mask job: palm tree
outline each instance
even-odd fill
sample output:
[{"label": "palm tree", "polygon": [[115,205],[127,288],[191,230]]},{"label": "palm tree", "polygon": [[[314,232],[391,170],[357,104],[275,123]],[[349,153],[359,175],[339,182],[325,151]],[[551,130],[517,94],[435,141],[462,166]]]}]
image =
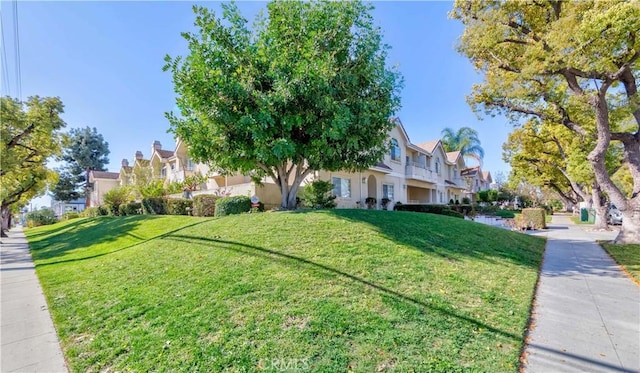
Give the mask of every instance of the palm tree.
[{"label": "palm tree", "polygon": [[469,127],[461,127],[457,132],[448,127],[442,130],[442,144],[446,152],[459,151],[463,157],[470,157],[476,159],[481,165],[484,155],[484,151],[479,140],[477,131]]}]

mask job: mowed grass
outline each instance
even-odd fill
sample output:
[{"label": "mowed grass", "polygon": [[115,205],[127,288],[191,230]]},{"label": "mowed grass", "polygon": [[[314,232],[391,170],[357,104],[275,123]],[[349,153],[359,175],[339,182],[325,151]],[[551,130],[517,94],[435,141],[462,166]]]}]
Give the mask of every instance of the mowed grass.
[{"label": "mowed grass", "polygon": [[623,244],[601,243],[601,245],[612,257],[616,262],[620,265],[632,276],[636,283],[640,284],[640,244]]},{"label": "mowed grass", "polygon": [[404,212],[353,210],[248,214],[215,219],[184,217],[150,217],[98,218],[27,230],[32,252],[67,359],[73,371],[224,371],[235,372],[268,371],[368,372],[375,371],[516,371],[544,245],[543,239],[445,216]]}]

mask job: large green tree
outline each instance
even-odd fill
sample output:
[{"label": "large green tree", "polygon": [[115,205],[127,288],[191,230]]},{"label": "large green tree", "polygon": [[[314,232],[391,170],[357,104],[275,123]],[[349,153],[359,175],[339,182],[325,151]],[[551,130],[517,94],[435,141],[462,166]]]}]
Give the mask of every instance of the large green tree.
[{"label": "large green tree", "polygon": [[108,156],[110,152],[108,144],[104,139],[102,135],[98,133],[96,128],[87,127],[83,128],[75,128],[70,130],[68,134],[64,137],[63,146],[63,153],[61,158],[66,164],[61,172],[59,181],[55,186],[51,192],[53,198],[60,201],[67,201],[88,195],[87,190],[87,176],[89,171],[106,171],[106,166],[109,162]]},{"label": "large green tree", "polygon": [[296,193],[302,181],[314,170],[362,170],[378,162],[389,147],[387,140],[388,131],[395,125],[389,119],[400,106],[399,90],[402,82],[399,72],[388,68],[386,62],[388,46],[382,43],[382,32],[375,24],[370,13],[372,7],[359,2],[299,1],[274,1],[267,5],[267,17],[259,16],[251,30],[235,5],[223,5],[223,20],[207,9],[195,6],[197,33],[183,33],[191,52],[184,58],[167,56],[165,70],[171,70],[181,116],[168,113],[172,131],[187,143],[192,158],[220,169],[254,175],[271,177],[280,188],[282,195],[281,208],[295,208]]},{"label": "large green tree", "polygon": [[60,131],[66,124],[59,116],[63,111],[63,103],[57,98],[41,98],[37,96],[27,98],[25,102],[8,97],[0,97],[0,216],[2,220],[0,226],[0,236],[8,227],[11,210],[17,205],[24,205],[32,198],[44,192],[47,185],[57,179],[57,173],[47,168],[46,163],[49,157],[59,154],[61,138]]},{"label": "large green tree", "polygon": [[[574,205],[582,201],[590,203],[596,211],[596,227],[603,228],[607,226],[605,197],[595,181],[593,170],[586,158],[593,144],[575,136],[573,132],[563,126],[542,122],[534,118],[529,120],[521,127],[514,130],[503,147],[503,159],[511,165],[513,177],[540,188],[548,188],[554,191],[564,200],[565,204]],[[620,161],[622,157],[620,146],[612,146],[607,153],[607,168],[612,175],[620,166]]]},{"label": "large green tree", "polygon": [[470,157],[476,159],[480,164],[484,156],[484,150],[481,146],[478,133],[476,130],[469,127],[460,127],[457,131],[448,127],[442,130],[442,144],[446,152],[460,151],[460,154],[465,157]]},{"label": "large green tree", "polygon": [[[588,1],[572,2],[545,0],[533,2],[509,1],[457,0],[451,16],[462,21],[466,28],[461,39],[460,49],[484,74],[484,83],[475,86],[469,100],[475,108],[504,113],[517,122],[521,116],[532,116],[551,123],[558,123],[573,131],[574,135],[594,144],[586,157],[594,171],[596,182],[623,213],[623,225],[616,242],[640,243],[640,107],[640,98],[637,91],[637,78],[639,73],[640,39],[637,34],[640,29],[640,4],[636,1]],[[632,196],[628,197],[615,185],[606,169],[606,154],[613,139],[624,145],[624,159],[634,181]],[[630,128],[622,124],[630,119],[636,123]]]}]

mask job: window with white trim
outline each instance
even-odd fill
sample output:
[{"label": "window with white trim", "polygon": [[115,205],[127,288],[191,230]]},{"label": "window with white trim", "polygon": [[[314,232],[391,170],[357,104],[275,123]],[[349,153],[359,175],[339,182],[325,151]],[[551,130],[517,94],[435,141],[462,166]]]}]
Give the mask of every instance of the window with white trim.
[{"label": "window with white trim", "polygon": [[189,171],[193,171],[195,168],[195,163],[189,158],[187,158],[186,161],[186,170]]},{"label": "window with white trim", "polygon": [[397,139],[393,138],[392,140],[391,138],[391,160],[396,161],[401,161],[401,151]]},{"label": "window with white trim", "polygon": [[387,198],[390,200],[394,200],[394,185],[390,184],[384,184],[382,185],[383,193],[383,198]]},{"label": "window with white trim", "polygon": [[351,180],[347,178],[334,177],[332,178],[333,188],[333,193],[336,197],[341,198],[351,198]]}]

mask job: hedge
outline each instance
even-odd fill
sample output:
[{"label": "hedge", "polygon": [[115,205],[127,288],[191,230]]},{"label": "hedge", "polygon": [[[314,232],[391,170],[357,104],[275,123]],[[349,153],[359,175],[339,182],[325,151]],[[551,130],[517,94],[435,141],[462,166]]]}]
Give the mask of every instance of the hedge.
[{"label": "hedge", "polygon": [[166,201],[166,207],[167,214],[172,215],[189,215],[193,207],[193,200],[187,199],[173,199],[173,198]]},{"label": "hedge", "polygon": [[249,197],[245,196],[233,196],[231,197],[226,197],[220,198],[216,201],[215,210],[215,215],[216,217],[229,215],[234,214],[239,214],[251,211],[251,201]]},{"label": "hedge", "polygon": [[401,205],[395,205],[393,210],[402,211],[407,211],[427,213],[437,214],[451,216],[460,218],[464,218],[464,215],[462,213],[452,210],[449,206],[445,205],[423,204],[405,204]]},{"label": "hedge", "polygon": [[81,214],[81,216],[86,217],[91,217],[104,216],[108,215],[108,211],[106,207],[100,206],[96,206],[98,207],[90,207],[84,210]]},{"label": "hedge", "polygon": [[194,216],[200,216],[204,217],[209,216],[214,216],[216,206],[216,202],[220,197],[214,195],[206,194],[201,194],[193,197],[193,202],[192,207]]},{"label": "hedge", "polygon": [[142,208],[144,214],[155,215],[167,215],[167,202],[166,198],[160,197],[148,197],[142,199]]},{"label": "hedge", "polygon": [[449,206],[449,208],[457,212],[462,214],[463,216],[470,215],[474,209],[472,205],[468,204],[457,204],[459,205],[455,205]]},{"label": "hedge", "polygon": [[546,223],[545,210],[542,208],[526,208],[522,210],[522,218],[529,228],[542,229],[546,229]]},{"label": "hedge", "polygon": [[138,202],[131,202],[126,204],[120,205],[119,210],[121,216],[125,216],[136,215],[140,214],[142,208],[142,204]]}]

